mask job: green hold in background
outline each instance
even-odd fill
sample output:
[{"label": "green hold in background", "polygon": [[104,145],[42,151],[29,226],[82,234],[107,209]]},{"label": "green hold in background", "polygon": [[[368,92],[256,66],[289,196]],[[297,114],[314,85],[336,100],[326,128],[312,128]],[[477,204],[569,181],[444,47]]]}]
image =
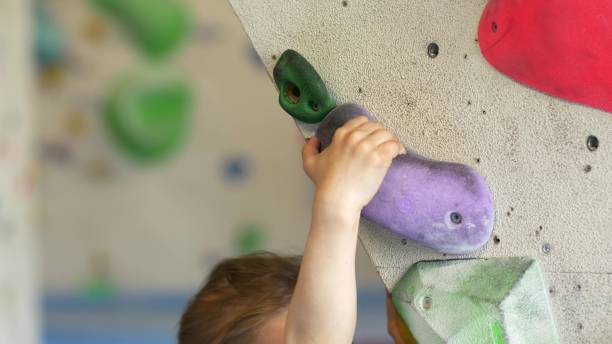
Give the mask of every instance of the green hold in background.
[{"label": "green hold in background", "polygon": [[64,57],[64,43],[60,31],[46,6],[39,0],[34,3],[35,35],[35,51],[37,60],[40,65],[43,66],[55,65],[60,64]]},{"label": "green hold in background", "polygon": [[279,101],[282,108],[293,117],[298,120],[307,123],[319,123],[336,105],[336,101],[329,93],[324,83],[319,75],[309,62],[302,56],[294,50],[286,50],[279,59],[273,71],[274,80],[279,91]]},{"label": "green hold in background", "polygon": [[176,75],[165,73],[149,73],[129,75],[120,80],[106,99],[103,111],[103,119],[108,132],[121,150],[137,160],[147,162],[158,161],[174,153],[186,137],[191,115],[192,101],[192,95],[188,84],[184,79]]},{"label": "green hold in background", "polygon": [[247,254],[264,249],[266,240],[266,232],[263,228],[256,224],[252,223],[246,223],[241,225],[236,229],[233,240],[236,253],[240,255],[244,255]]},{"label": "green hold in background", "polygon": [[119,23],[124,30],[146,55],[155,59],[163,58],[174,52],[186,36],[190,28],[190,20],[189,13],[182,3],[176,0],[90,0]]},{"label": "green hold in background", "polygon": [[439,261],[425,261],[414,264],[397,284],[393,290],[393,303],[414,337],[419,343],[438,344],[444,343],[461,344],[505,344],[520,343],[543,344],[559,343],[541,270],[536,260],[531,258],[512,257],[508,258],[474,259]]}]

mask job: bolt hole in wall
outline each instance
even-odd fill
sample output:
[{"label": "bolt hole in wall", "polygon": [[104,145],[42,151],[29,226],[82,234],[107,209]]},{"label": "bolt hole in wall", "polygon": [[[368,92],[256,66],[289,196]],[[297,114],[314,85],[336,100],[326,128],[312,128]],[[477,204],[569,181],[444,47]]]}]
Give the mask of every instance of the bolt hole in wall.
[{"label": "bolt hole in wall", "polygon": [[596,151],[599,147],[599,140],[596,136],[592,135],[590,135],[587,139],[587,147],[589,151]]},{"label": "bolt hole in wall", "polygon": [[535,231],[535,235],[538,236],[539,236],[543,228],[543,226],[539,226],[539,228]]},{"label": "bolt hole in wall", "polygon": [[435,58],[438,56],[440,48],[439,47],[437,43],[433,42],[429,44],[427,48],[427,53],[430,58]]},{"label": "bolt hole in wall", "polygon": [[494,244],[496,244],[496,245],[500,243],[501,241],[499,237],[498,236],[494,236],[493,239]]}]

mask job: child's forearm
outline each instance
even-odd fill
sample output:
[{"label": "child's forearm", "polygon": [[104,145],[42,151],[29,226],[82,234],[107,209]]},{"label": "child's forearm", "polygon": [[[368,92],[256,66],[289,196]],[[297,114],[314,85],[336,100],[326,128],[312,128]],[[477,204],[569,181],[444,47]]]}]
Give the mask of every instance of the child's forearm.
[{"label": "child's forearm", "polygon": [[360,210],[345,206],[335,200],[326,199],[319,192],[315,197],[311,225],[296,288],[290,304],[285,332],[287,343],[352,343],[356,321],[356,295],[355,258]]},{"label": "child's forearm", "polygon": [[372,198],[379,188],[393,159],[405,150],[398,140],[379,123],[371,122],[363,115],[350,120],[335,131],[331,144],[321,153],[319,139],[313,136],[304,147],[303,154],[304,170],[317,186],[310,230],[296,287],[289,308],[285,334],[288,343],[352,343],[356,320],[356,302],[355,258],[360,211]]}]

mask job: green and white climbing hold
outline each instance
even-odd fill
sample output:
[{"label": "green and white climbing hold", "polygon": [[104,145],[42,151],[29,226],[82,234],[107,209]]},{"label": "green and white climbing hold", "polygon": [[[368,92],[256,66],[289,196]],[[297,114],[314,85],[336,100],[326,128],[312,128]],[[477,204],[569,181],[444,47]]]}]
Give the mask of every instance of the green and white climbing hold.
[{"label": "green and white climbing hold", "polygon": [[189,13],[184,4],[176,0],[90,0],[97,6],[118,22],[126,33],[141,49],[147,55],[152,58],[163,58],[175,51],[188,34],[191,26]]},{"label": "green and white climbing hold", "polygon": [[282,108],[293,117],[298,120],[307,123],[319,123],[336,105],[336,101],[329,93],[324,83],[318,73],[306,59],[294,50],[286,50],[279,59],[274,69],[273,73],[275,82],[279,91],[279,102]]},{"label": "green and white climbing hold", "polygon": [[174,153],[185,139],[191,115],[192,97],[190,86],[181,76],[166,72],[162,73],[149,71],[140,74],[128,75],[120,79],[105,100],[103,112],[103,117],[108,133],[117,144],[119,148],[130,156],[140,161],[158,161]]},{"label": "green and white climbing hold", "polygon": [[467,344],[559,343],[541,270],[536,260],[531,258],[512,257],[508,258],[476,259],[419,262],[412,266],[393,289],[393,302],[397,310],[418,342],[432,344],[442,343]]}]

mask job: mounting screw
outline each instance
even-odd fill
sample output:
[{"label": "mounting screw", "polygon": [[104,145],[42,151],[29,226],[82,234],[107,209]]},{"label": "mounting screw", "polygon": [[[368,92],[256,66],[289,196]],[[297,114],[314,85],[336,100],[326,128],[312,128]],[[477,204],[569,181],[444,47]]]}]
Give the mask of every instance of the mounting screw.
[{"label": "mounting screw", "polygon": [[450,214],[450,219],[452,223],[457,224],[461,224],[462,220],[462,217],[460,213],[454,212]]},{"label": "mounting screw", "polygon": [[547,255],[551,252],[552,248],[550,244],[548,243],[544,243],[542,246],[542,252]]},{"label": "mounting screw", "polygon": [[587,139],[587,147],[589,151],[595,151],[598,149],[599,145],[599,141],[597,137],[593,135],[590,135]]},{"label": "mounting screw", "polygon": [[426,296],[422,299],[421,306],[424,310],[428,310],[431,309],[433,302],[432,298],[430,296]]},{"label": "mounting screw", "polygon": [[401,244],[403,245],[407,245],[407,239],[401,239]]},{"label": "mounting screw", "polygon": [[435,43],[430,43],[427,48],[427,53],[430,58],[435,58],[438,56],[439,52],[439,46]]}]

